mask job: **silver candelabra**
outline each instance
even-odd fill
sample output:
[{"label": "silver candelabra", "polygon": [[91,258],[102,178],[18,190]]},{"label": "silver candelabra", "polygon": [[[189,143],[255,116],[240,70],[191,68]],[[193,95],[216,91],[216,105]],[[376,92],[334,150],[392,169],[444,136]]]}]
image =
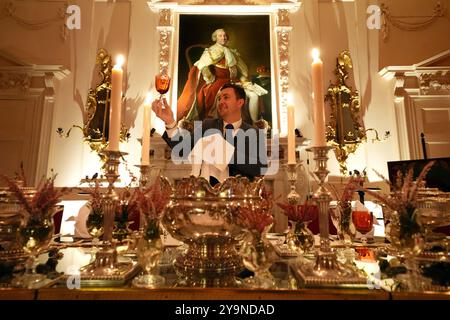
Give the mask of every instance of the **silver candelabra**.
[{"label": "silver candelabra", "polygon": [[144,165],[140,164],[142,165],[134,165],[139,168],[140,171],[139,186],[140,187],[145,189],[150,181],[150,176],[149,174],[153,166],[149,165]]},{"label": "silver candelabra", "polygon": [[329,236],[329,211],[331,196],[325,187],[325,180],[329,172],[327,168],[328,152],[333,148],[328,146],[321,146],[319,147],[312,147],[305,150],[313,153],[316,166],[314,173],[318,179],[318,189],[314,194],[314,198],[319,210],[320,247],[317,253],[315,263],[311,263],[307,261],[298,262],[295,270],[303,281],[306,286],[314,286],[321,285],[334,286],[349,285],[353,284],[359,286],[367,283],[367,280],[350,266],[344,265],[338,262],[335,252],[331,250]]},{"label": "silver candelabra", "polygon": [[105,176],[108,182],[108,189],[103,198],[103,229],[104,227],[103,239],[104,245],[100,251],[96,252],[95,256],[95,260],[80,273],[81,281],[86,281],[89,283],[95,283],[95,281],[120,280],[124,281],[132,276],[137,269],[135,265],[127,263],[118,263],[116,249],[112,241],[112,237],[114,226],[114,221],[116,209],[119,202],[119,197],[113,184],[119,179],[119,170],[120,160],[127,152],[108,150],[104,150],[100,153],[105,156],[106,161],[104,166]]},{"label": "silver candelabra", "polygon": [[105,149],[100,153],[105,156],[106,159],[104,169],[106,178],[108,182],[108,188],[107,192],[104,196],[103,203],[104,225],[104,229],[103,240],[106,242],[111,242],[114,225],[115,210],[119,199],[117,193],[115,189],[114,184],[118,179],[120,175],[118,171],[121,157],[129,153],[119,151],[109,150]]}]

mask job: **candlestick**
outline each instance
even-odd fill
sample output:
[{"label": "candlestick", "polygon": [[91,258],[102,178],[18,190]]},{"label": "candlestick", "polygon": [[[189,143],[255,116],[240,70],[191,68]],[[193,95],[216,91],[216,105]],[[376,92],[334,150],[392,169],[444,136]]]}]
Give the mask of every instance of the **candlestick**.
[{"label": "candlestick", "polygon": [[293,105],[289,103],[288,108],[288,164],[294,164],[296,163],[295,144],[295,124],[294,126],[295,118],[295,110]]},{"label": "candlestick", "polygon": [[149,165],[150,142],[150,125],[151,107],[150,103],[151,95],[152,94],[148,93],[147,96],[144,106],[143,133],[142,138],[141,161],[141,165]]},{"label": "candlestick", "polygon": [[103,241],[110,242],[112,238],[112,233],[114,225],[115,210],[118,203],[119,199],[118,195],[115,189],[114,183],[118,180],[119,176],[119,170],[120,160],[123,156],[127,154],[126,152],[115,151],[111,150],[104,150],[100,153],[106,157],[104,169],[105,171],[105,176],[108,182],[108,188],[107,192],[104,197],[103,202],[104,228]]},{"label": "candlestick", "polygon": [[322,61],[319,56],[319,52],[317,49],[313,49],[313,62],[311,66],[312,70],[312,83],[314,98],[313,96],[314,106],[314,129],[313,146],[319,147],[326,146],[325,125],[324,102],[322,90],[323,90],[323,65]]},{"label": "candlestick", "polygon": [[294,163],[289,163],[285,166],[286,168],[287,178],[289,182],[290,186],[290,191],[287,196],[287,201],[288,203],[293,205],[297,205],[301,203],[301,195],[297,192],[296,188],[296,184],[298,177],[297,172],[298,168],[302,165],[300,160],[300,164]]},{"label": "candlestick", "polygon": [[124,61],[124,57],[121,55],[119,55],[116,60],[116,64],[113,68],[111,78],[111,97],[109,131],[109,145],[108,149],[112,151],[118,151],[119,149],[120,130],[121,122],[121,113],[122,91],[122,87],[123,71],[121,67]]},{"label": "candlestick", "polygon": [[335,286],[352,285],[359,286],[367,284],[367,279],[352,267],[340,263],[337,259],[336,253],[331,249],[329,237],[329,208],[331,197],[330,193],[325,187],[325,180],[329,172],[327,168],[328,152],[333,147],[324,146],[320,147],[312,147],[306,150],[313,153],[316,164],[316,168],[314,172],[318,180],[318,188],[314,195],[314,199],[319,209],[320,246],[316,256],[315,264],[308,261],[301,261],[293,264],[293,271],[299,276],[306,287],[311,286],[325,285],[330,287]]}]

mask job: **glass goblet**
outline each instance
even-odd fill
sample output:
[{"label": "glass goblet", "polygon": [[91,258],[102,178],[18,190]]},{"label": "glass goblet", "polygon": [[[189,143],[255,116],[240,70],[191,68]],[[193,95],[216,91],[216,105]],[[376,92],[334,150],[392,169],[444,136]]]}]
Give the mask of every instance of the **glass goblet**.
[{"label": "glass goblet", "polygon": [[352,214],[352,220],[356,230],[360,232],[362,234],[361,241],[364,245],[367,244],[367,238],[365,235],[371,231],[373,227],[373,213],[368,211],[353,211]]},{"label": "glass goblet", "polygon": [[25,252],[29,257],[26,262],[26,271],[24,275],[17,277],[12,281],[12,285],[17,287],[36,288],[47,278],[45,275],[36,273],[35,267],[37,258],[48,246],[51,241],[54,234],[54,230],[53,219],[50,217],[41,219],[32,217],[20,227],[18,234],[19,240],[22,247]]},{"label": "glass goblet", "polygon": [[275,285],[275,280],[269,270],[275,259],[275,254],[272,246],[269,242],[266,236],[266,232],[261,233],[255,232],[247,232],[242,242],[240,253],[243,258],[243,263],[246,268],[254,273],[254,276],[246,279],[243,281],[244,286],[256,288],[273,288]]},{"label": "glass goblet", "polygon": [[148,288],[154,288],[165,284],[165,278],[159,275],[154,274],[154,271],[158,265],[163,249],[163,244],[160,235],[159,221],[157,220],[149,219],[146,224],[143,230],[144,231],[138,242],[136,251],[139,265],[143,268],[144,274],[137,277],[132,282],[135,287]]},{"label": "glass goblet", "polygon": [[97,245],[99,244],[100,240],[99,240],[101,236],[102,236],[104,231],[103,226],[104,215],[103,215],[102,211],[92,210],[88,217],[86,221],[86,227],[88,232],[92,237],[92,245],[91,252],[92,258],[95,258],[95,254],[98,250]]},{"label": "glass goblet", "polygon": [[146,239],[143,237],[138,241],[137,252],[138,262],[144,270],[144,274],[137,277],[133,281],[133,285],[137,287],[148,288],[154,288],[163,285],[165,281],[164,277],[154,274],[154,271],[157,266],[161,256],[163,247],[162,242],[160,238],[154,239]]},{"label": "glass goblet", "polygon": [[160,100],[161,100],[164,94],[169,90],[170,84],[171,79],[170,78],[167,74],[163,73],[161,73],[155,76],[155,88],[160,94]]}]

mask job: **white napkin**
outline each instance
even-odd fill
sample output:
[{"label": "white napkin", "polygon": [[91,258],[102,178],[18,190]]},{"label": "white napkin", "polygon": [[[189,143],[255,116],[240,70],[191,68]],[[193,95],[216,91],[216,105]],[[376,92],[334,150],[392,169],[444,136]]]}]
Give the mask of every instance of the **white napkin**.
[{"label": "white napkin", "polygon": [[189,161],[192,165],[192,169],[191,174],[197,176],[201,175],[207,179],[211,176],[216,177],[221,182],[225,180],[228,176],[228,164],[233,156],[235,147],[223,138],[222,134],[216,133],[202,138],[198,140],[188,157]]},{"label": "white napkin", "polygon": [[75,237],[88,238],[92,238],[92,237],[89,233],[86,226],[86,222],[91,210],[87,205],[88,204],[84,204],[80,209],[75,219],[75,230],[74,235]]}]

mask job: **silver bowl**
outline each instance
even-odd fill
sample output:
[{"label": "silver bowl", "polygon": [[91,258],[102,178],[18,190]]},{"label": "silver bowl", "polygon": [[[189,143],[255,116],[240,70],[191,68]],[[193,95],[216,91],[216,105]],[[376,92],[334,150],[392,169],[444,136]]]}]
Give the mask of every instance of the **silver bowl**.
[{"label": "silver bowl", "polygon": [[245,232],[238,222],[240,206],[259,205],[262,200],[261,195],[264,179],[260,178],[251,183],[248,178],[237,176],[228,178],[222,183],[213,188],[205,178],[192,176],[183,179],[176,184],[170,202],[166,208],[162,218],[162,224],[169,233],[176,239],[188,245],[188,250],[176,259],[174,266],[178,274],[182,276],[190,285],[199,286],[216,286],[233,285],[233,275],[242,268],[242,260],[236,250],[237,239]]}]

